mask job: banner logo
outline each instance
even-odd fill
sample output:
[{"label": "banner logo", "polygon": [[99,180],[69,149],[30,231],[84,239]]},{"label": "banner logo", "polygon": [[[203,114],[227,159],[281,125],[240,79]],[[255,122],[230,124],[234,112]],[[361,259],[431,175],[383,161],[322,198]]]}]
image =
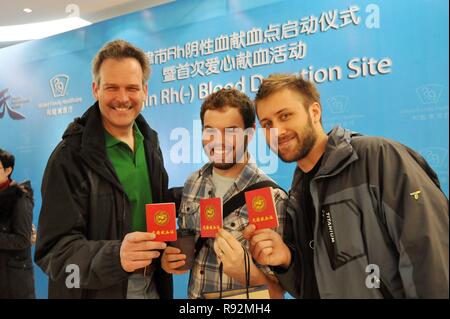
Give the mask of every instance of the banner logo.
[{"label": "banner logo", "polygon": [[0,92],[0,119],[4,117],[6,113],[14,120],[20,120],[25,119],[25,116],[18,112],[14,110],[9,106],[8,101],[9,100],[11,96],[6,94],[7,93],[9,89],[7,88],[1,91]]},{"label": "banner logo", "polygon": [[416,93],[417,93],[421,101],[424,105],[431,104],[435,104],[439,102],[440,98],[442,92],[444,87],[442,85],[436,84],[426,84],[416,89]]},{"label": "banner logo", "polygon": [[59,97],[63,97],[65,96],[67,92],[67,88],[69,80],[69,76],[68,76],[64,74],[59,74],[54,76],[54,77],[50,79],[50,86],[52,90],[53,97],[55,98]]}]

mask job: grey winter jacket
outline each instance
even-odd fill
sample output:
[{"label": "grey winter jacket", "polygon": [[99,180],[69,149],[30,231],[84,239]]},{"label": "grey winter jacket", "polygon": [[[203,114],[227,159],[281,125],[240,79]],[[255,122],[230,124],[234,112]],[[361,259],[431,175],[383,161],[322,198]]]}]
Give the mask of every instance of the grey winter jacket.
[{"label": "grey winter jacket", "polygon": [[[362,136],[336,126],[329,134],[329,139],[319,170],[311,182],[310,189],[315,209],[314,248],[314,264],[319,293],[322,298],[449,298],[449,226],[448,201],[441,189],[436,175],[420,155],[400,143],[382,138]],[[276,273],[283,287],[295,297],[301,298],[303,292],[302,253],[298,246],[302,219],[297,197],[300,192],[296,187],[303,173],[297,168],[290,193],[288,215],[292,220],[293,230],[286,232],[285,241],[289,243],[293,257],[290,267],[283,271],[277,268]]]}]

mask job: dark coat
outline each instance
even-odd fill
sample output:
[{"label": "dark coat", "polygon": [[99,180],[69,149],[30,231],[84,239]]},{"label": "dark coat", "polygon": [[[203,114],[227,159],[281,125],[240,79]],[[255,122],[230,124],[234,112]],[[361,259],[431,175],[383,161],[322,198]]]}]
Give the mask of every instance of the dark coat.
[{"label": "dark coat", "polygon": [[[364,136],[336,126],[331,132],[319,169],[310,183],[310,190],[315,209],[315,219],[313,255],[314,269],[321,298],[449,298],[449,208],[447,198],[441,190],[437,176],[422,156],[411,149],[397,142],[383,138]],[[311,247],[302,247],[304,229],[302,211],[297,202],[302,199],[299,187],[303,172],[297,168],[290,193],[288,213],[292,220],[293,230],[291,238],[286,238],[286,242],[301,243],[294,252],[290,269],[277,275],[282,286],[295,297],[303,298],[305,278],[309,274],[301,269],[306,269],[302,252]]]},{"label": "dark coat", "polygon": [[[98,103],[94,103],[83,115],[68,126],[61,141],[50,157],[44,175],[42,185],[42,206],[39,218],[38,235],[35,257],[35,261],[49,277],[49,298],[126,298],[129,273],[122,270],[119,253],[122,241],[125,235],[131,231],[131,205],[125,192],[106,153],[104,134]],[[168,177],[163,165],[163,159],[156,132],[150,128],[143,117],[139,115],[135,121],[144,137],[144,145],[154,203],[168,201]],[[159,295],[163,299],[168,299],[173,297],[172,277],[163,271],[159,265],[159,260],[154,260],[156,267],[154,278]],[[70,274],[75,274],[72,269],[73,265],[78,266],[80,283],[79,288],[68,288],[66,284]]]},{"label": "dark coat", "polygon": [[35,298],[33,267],[31,256],[31,236],[32,228],[33,202],[31,189],[28,183],[23,183],[19,185],[15,184],[0,192],[0,298]]}]

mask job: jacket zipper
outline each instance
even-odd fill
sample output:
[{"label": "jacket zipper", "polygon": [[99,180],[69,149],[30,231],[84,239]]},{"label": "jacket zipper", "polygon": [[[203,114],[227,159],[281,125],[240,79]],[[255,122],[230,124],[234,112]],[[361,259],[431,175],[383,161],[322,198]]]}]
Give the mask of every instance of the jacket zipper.
[{"label": "jacket zipper", "polygon": [[380,292],[382,295],[384,299],[394,299],[394,297],[388,289],[381,278],[381,277],[379,278],[380,282]]}]

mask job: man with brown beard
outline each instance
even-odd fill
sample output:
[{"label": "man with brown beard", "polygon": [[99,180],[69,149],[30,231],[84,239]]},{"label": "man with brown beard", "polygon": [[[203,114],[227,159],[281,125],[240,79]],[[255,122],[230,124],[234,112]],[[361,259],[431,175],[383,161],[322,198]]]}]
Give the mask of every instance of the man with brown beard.
[{"label": "man with brown beard", "polygon": [[[200,115],[202,124],[204,149],[210,161],[198,171],[194,172],[187,180],[184,186],[178,221],[180,229],[191,229],[196,231],[196,239],[200,241],[200,214],[199,203],[201,198],[221,197],[225,203],[251,186],[263,181],[271,181],[269,177],[252,162],[246,148],[255,128],[255,114],[254,107],[250,99],[243,93],[234,89],[223,89],[208,96],[202,104]],[[209,238],[198,249],[191,272],[188,290],[188,298],[202,298],[205,293],[220,291],[220,264],[223,263],[223,289],[236,289],[245,287],[244,254],[242,246],[248,248],[248,242],[242,237],[242,231],[248,223],[247,207],[244,203],[223,219],[223,226],[216,238]],[[271,298],[281,298],[283,294],[272,273],[268,267],[262,267],[251,262],[250,271],[251,276],[250,286],[267,285]],[[172,274],[180,274],[187,271],[176,270],[185,264],[186,255],[182,254],[178,248],[167,247],[162,258],[162,268]],[[274,192],[274,200],[279,213],[279,226],[275,231],[280,235],[284,226],[284,211],[282,207],[287,196],[282,189],[276,188]]]},{"label": "man with brown beard", "polygon": [[[266,141],[284,162],[298,162],[290,193],[286,225],[292,226],[292,231],[284,230],[291,235],[284,238],[272,230],[256,230],[252,224],[245,229],[245,237],[250,240],[252,256],[261,264],[272,266],[283,288],[298,298],[448,298],[449,258],[449,230],[448,201],[441,190],[437,176],[422,157],[411,149],[397,142],[383,138],[364,136],[339,127],[326,134],[321,124],[322,112],[319,93],[313,84],[295,75],[274,74],[263,81],[255,98],[257,114],[262,127],[266,130]],[[269,129],[277,129],[277,134],[270,136]]]}]

